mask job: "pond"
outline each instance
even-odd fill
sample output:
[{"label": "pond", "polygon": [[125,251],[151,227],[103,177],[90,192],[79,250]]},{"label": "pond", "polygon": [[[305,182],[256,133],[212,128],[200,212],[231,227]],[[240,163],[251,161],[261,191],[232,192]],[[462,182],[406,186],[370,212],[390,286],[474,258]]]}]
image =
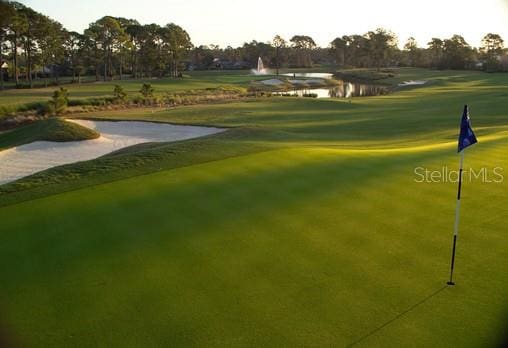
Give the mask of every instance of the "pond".
[{"label": "pond", "polygon": [[222,128],[173,125],[161,123],[130,121],[121,121],[115,122],[109,121],[67,120],[95,130],[102,134],[99,138],[91,140],[66,142],[58,142],[38,141],[5,150],[0,152],[0,185],[17,180],[21,178],[56,166],[94,159],[120,149],[137,144],[151,142],[165,142],[176,141],[194,138],[221,132]]},{"label": "pond", "polygon": [[388,93],[388,87],[377,85],[372,85],[339,80],[339,85],[327,88],[318,88],[296,89],[291,91],[279,92],[273,92],[273,95],[280,96],[297,96],[301,97],[306,96],[320,98],[348,98],[352,97],[375,96],[382,95]]}]

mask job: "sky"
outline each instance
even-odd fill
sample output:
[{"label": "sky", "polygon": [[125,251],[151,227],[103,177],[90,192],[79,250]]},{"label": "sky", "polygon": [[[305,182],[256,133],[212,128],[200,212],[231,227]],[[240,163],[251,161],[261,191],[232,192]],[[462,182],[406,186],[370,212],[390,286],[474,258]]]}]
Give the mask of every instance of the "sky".
[{"label": "sky", "polygon": [[447,38],[455,34],[461,34],[471,46],[479,46],[484,35],[491,32],[500,34],[505,40],[508,47],[508,0],[351,0],[347,1],[341,0],[252,0],[248,1],[230,0],[78,0],[17,0],[34,9],[59,21],[69,30],[81,32],[92,22],[106,15],[136,19],[142,24],[156,23],[162,25],[172,22],[182,26],[190,35],[195,46],[202,45],[217,44],[223,47],[230,45],[235,47],[252,40],[269,42],[277,33],[288,40],[295,34],[310,35],[321,47],[327,47],[332,40],[338,36],[363,33],[381,27],[391,30],[399,36],[399,47],[411,36],[415,37],[420,47],[424,47],[432,37]]}]

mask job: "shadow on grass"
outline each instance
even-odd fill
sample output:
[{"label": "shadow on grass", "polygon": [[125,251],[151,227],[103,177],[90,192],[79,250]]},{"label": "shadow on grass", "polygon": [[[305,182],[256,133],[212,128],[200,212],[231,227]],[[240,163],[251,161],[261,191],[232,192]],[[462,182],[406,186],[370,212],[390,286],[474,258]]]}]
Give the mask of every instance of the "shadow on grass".
[{"label": "shadow on grass", "polygon": [[429,295],[414,304],[402,312],[396,315],[396,316],[377,327],[372,330],[351,343],[346,347],[352,347],[360,343],[378,332],[389,325],[401,318],[418,307],[434,297],[440,293],[448,287],[446,284]]}]

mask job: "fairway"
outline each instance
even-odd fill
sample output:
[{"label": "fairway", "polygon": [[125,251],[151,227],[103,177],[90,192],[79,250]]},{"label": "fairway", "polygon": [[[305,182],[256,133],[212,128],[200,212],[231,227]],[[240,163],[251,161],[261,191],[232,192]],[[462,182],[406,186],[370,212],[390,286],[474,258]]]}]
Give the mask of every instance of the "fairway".
[{"label": "fairway", "polygon": [[[464,182],[455,287],[446,287],[455,209],[456,182],[416,183],[415,168],[457,169],[456,138],[463,104],[469,104],[479,143],[466,151],[465,168],[508,168],[508,73],[496,73],[436,71],[406,68],[386,82],[393,84],[412,79],[429,80],[427,85],[393,91],[390,95],[345,100],[280,97],[250,98],[242,101],[151,110],[142,108],[88,113],[87,117],[96,119],[152,121],[229,128],[223,133],[172,143],[141,144],[95,160],[51,169],[0,188],[0,332],[21,345],[40,347],[98,346],[247,347],[481,347],[499,344],[508,313],[508,253],[507,244],[508,190],[505,182],[486,182],[479,179]],[[248,83],[248,79],[235,74],[214,77],[213,73],[194,73],[191,79],[155,86],[163,91]],[[39,98],[47,92],[11,90],[1,96],[15,103]],[[103,90],[92,83],[70,92],[85,97]]]}]

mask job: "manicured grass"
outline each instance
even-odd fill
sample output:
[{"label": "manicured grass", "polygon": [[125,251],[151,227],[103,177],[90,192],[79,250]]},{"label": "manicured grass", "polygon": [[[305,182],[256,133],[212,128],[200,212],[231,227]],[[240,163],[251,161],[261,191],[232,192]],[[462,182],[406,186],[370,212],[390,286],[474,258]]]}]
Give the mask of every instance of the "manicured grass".
[{"label": "manicured grass", "polygon": [[92,139],[99,137],[101,135],[95,131],[71,122],[66,122],[65,120],[58,118],[51,118],[49,119],[41,120],[16,129],[4,132],[0,134],[0,151],[9,148],[37,141],[53,141],[57,142],[76,141]]},{"label": "manicured grass", "polygon": [[416,183],[415,167],[439,170],[444,166],[457,168],[456,135],[463,103],[471,104],[471,116],[480,142],[466,152],[466,168],[508,168],[508,100],[508,75],[429,71],[403,70],[397,79],[435,79],[429,85],[375,98],[356,98],[352,101],[273,98],[156,111],[136,110],[94,113],[88,116],[105,119],[130,119],[233,127],[225,133],[178,143],[141,145],[97,160],[50,170],[3,187],[0,196],[0,296],[1,320],[8,338],[28,346],[179,346],[183,347],[266,346],[326,346],[391,347],[395,346],[468,347],[491,346],[497,343],[507,311],[508,273],[505,225],[508,190],[505,183],[482,183],[479,179],[464,182],[455,288],[444,288],[448,273],[456,183]]}]

